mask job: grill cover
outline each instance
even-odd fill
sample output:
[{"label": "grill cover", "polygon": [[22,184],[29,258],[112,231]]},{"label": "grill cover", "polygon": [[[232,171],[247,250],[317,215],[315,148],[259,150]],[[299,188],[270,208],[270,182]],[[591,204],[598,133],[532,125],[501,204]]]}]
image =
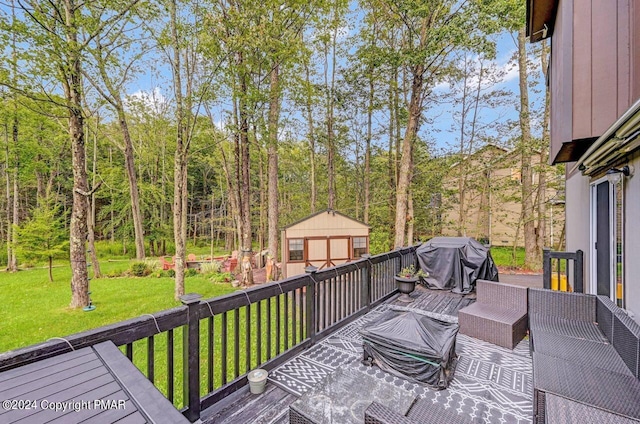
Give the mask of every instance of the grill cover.
[{"label": "grill cover", "polygon": [[455,347],[455,339],[459,328],[458,324],[445,322],[411,311],[387,310],[360,330],[363,340],[364,359],[366,363],[371,361],[384,370],[397,376],[419,382],[426,383],[438,389],[446,389],[453,376],[456,362]]},{"label": "grill cover", "polygon": [[498,281],[498,272],[489,250],[473,238],[465,237],[436,237],[418,247],[416,252],[420,268],[430,275],[425,280],[428,287],[434,289],[445,289],[457,293],[468,293],[472,291],[478,278],[493,281]]}]

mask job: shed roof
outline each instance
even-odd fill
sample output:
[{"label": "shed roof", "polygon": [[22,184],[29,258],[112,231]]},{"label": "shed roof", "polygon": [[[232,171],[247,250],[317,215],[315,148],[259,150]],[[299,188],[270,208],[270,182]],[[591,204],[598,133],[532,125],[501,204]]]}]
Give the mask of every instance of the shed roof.
[{"label": "shed roof", "polygon": [[367,228],[372,228],[367,224],[362,222],[332,209],[326,209],[315,213],[308,216],[297,221],[284,227],[283,226],[283,231],[297,225],[303,222],[313,218],[324,213],[336,215],[343,217],[352,221],[358,224]]}]

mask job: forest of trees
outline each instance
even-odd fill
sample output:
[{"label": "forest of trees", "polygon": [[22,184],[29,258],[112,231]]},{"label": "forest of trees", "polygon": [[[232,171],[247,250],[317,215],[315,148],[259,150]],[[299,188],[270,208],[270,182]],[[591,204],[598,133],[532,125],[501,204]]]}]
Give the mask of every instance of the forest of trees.
[{"label": "forest of trees", "polygon": [[[457,159],[490,142],[520,151],[522,168],[522,225],[529,268],[539,266],[544,231],[546,168],[533,170],[532,159],[536,154],[546,164],[548,108],[543,94],[547,49],[527,45],[524,36],[524,2],[517,0],[366,0],[358,1],[238,0],[6,0],[0,8],[0,32],[4,46],[0,68],[0,119],[1,131],[0,180],[4,194],[0,199],[0,262],[14,271],[23,252],[18,239],[50,218],[52,230],[66,231],[68,245],[55,238],[43,258],[65,248],[73,270],[71,307],[87,305],[87,262],[95,259],[94,240],[107,240],[133,247],[137,259],[167,254],[176,256],[176,297],[184,293],[186,242],[222,245],[228,250],[267,250],[278,258],[280,227],[324,208],[335,209],[372,225],[371,248],[374,252],[404,246],[437,233],[443,178]],[[505,72],[496,65],[496,39],[512,40],[511,66],[519,71],[519,90],[508,91],[500,84]],[[444,143],[431,127],[446,114],[456,134]],[[459,172],[458,198],[463,211],[465,175]],[[529,92],[542,100],[530,107]],[[518,110],[514,118],[498,111]],[[533,184],[533,172],[539,172],[538,184]]]}]

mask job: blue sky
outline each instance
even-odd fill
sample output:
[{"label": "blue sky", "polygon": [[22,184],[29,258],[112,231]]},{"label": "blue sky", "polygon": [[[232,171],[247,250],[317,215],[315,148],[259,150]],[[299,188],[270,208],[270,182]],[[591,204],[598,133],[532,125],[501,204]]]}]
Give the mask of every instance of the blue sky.
[{"label": "blue sky", "polygon": [[[497,49],[496,58],[490,63],[503,74],[499,83],[489,86],[483,86],[483,91],[503,90],[511,93],[505,105],[493,107],[485,107],[480,110],[478,121],[484,125],[490,126],[494,123],[505,125],[509,121],[516,121],[518,117],[518,70],[512,59],[517,48],[515,34],[504,33],[495,37]],[[454,118],[454,113],[459,112],[459,107],[452,104],[455,94],[448,82],[442,82],[435,87],[433,99],[438,99],[437,103],[428,102],[424,115],[429,122],[422,126],[420,135],[435,146],[434,155],[455,149],[459,142],[459,127]],[[128,86],[129,95],[154,97],[161,102],[172,96],[170,74],[167,66],[163,64],[165,59],[160,56],[154,63],[155,70],[149,68]],[[542,106],[542,81],[540,77],[536,82],[538,90],[530,90],[530,101],[533,116]],[[493,137],[495,142],[506,144],[515,133],[500,133],[496,130],[488,129],[485,134]],[[283,107],[283,122],[287,119],[295,119],[304,122],[303,111],[289,110]],[[222,100],[220,105],[213,111],[220,122],[230,108],[227,101]],[[539,136],[541,132],[539,121],[533,118],[532,133]],[[352,37],[357,31],[357,27],[344,29],[342,37]],[[385,111],[376,118],[382,125],[386,124]],[[379,144],[386,144],[385,135],[381,135]],[[344,58],[338,62],[338,67],[345,67]],[[539,59],[534,73],[540,74]],[[321,69],[324,63],[316,63],[317,68]],[[292,128],[291,133],[297,132]]]}]

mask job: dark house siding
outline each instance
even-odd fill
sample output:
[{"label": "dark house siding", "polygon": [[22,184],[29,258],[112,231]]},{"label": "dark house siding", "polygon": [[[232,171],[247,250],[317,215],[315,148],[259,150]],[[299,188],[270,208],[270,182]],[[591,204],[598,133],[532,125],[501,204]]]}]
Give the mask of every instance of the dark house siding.
[{"label": "dark house siding", "polygon": [[551,162],[556,157],[563,143],[581,139],[587,139],[600,136],[632,105],[640,93],[640,54],[637,54],[640,47],[640,6],[636,0],[559,0],[552,42],[551,75]]}]

